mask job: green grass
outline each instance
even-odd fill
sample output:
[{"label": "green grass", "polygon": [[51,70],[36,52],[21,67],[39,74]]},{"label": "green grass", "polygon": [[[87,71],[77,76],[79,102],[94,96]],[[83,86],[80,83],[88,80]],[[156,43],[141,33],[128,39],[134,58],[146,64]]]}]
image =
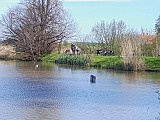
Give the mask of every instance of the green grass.
[{"label": "green grass", "polygon": [[[51,53],[53,54],[49,54],[42,57],[41,60],[45,62],[54,62],[58,59],[60,64],[76,65],[80,66],[84,66],[97,67],[107,69],[117,69],[124,70],[124,66],[122,58],[121,58],[117,56],[99,56],[91,54],[81,55],[80,56],[74,55],[67,55],[55,53]],[[145,69],[143,70],[150,71],[159,71],[160,73],[160,57],[144,57],[144,61],[145,65],[144,64]]]},{"label": "green grass", "polygon": [[109,69],[122,69],[123,68],[123,64],[122,59],[117,56],[99,56],[95,55],[93,56],[92,57],[92,63],[90,65],[93,67],[97,67]]},{"label": "green grass", "polygon": [[144,58],[145,64],[145,70],[148,71],[160,71],[160,57],[146,57]]},{"label": "green grass", "polygon": [[49,54],[42,56],[41,60],[44,62],[55,62],[56,59],[62,55],[57,53],[56,53],[53,53]]}]

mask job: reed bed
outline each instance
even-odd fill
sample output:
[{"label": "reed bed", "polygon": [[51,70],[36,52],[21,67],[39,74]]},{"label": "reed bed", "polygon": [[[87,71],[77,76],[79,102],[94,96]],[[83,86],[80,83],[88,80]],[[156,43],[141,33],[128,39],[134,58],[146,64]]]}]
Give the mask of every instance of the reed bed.
[{"label": "reed bed", "polygon": [[58,63],[63,64],[73,65],[84,66],[88,66],[86,65],[90,62],[89,61],[86,57],[75,55],[63,55],[65,56],[60,56],[58,59]]}]

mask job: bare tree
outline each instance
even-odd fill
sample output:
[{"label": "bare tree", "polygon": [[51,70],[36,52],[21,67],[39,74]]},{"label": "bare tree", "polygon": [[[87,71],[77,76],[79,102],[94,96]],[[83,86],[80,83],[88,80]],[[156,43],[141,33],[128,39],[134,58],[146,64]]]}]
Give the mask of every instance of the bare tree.
[{"label": "bare tree", "polygon": [[120,42],[121,40],[120,44],[121,42],[121,56],[123,60],[125,67],[125,69],[130,70],[142,70],[144,66],[144,63],[141,56],[142,56],[141,53],[142,55],[141,48],[141,41],[138,36],[136,32],[132,30],[128,30],[128,32],[122,36]]},{"label": "bare tree", "polygon": [[49,53],[52,51],[53,44],[58,44],[62,42],[64,40],[66,40],[74,36],[75,31],[74,27],[75,25],[72,19],[71,18],[63,8],[62,3],[58,0],[24,0],[19,6],[15,8],[10,10],[6,16],[3,16],[3,25],[5,28],[4,35],[5,33],[5,38],[8,39],[14,40],[16,45],[19,50],[23,52],[28,54],[31,58],[31,60],[35,60],[40,56],[44,54]]},{"label": "bare tree", "polygon": [[141,58],[141,41],[138,36],[137,32],[136,32],[132,29],[127,29],[127,25],[122,21],[117,22],[114,20],[110,22],[112,23],[105,23],[103,20],[102,22],[97,24],[93,27],[92,31],[94,34],[96,40],[100,43],[102,43],[105,47],[103,47],[102,45],[102,49],[107,49],[105,48],[114,50],[117,54],[118,55],[122,57],[125,67],[125,69],[131,70],[135,69],[134,70],[142,69],[143,67],[143,61]]},{"label": "bare tree", "polygon": [[94,38],[92,34],[90,33],[82,36],[79,36],[80,41],[75,44],[79,45],[77,46],[81,48],[81,53],[84,54],[91,54],[95,53],[96,50]]},{"label": "bare tree", "polygon": [[109,49],[114,49],[115,44],[117,44],[119,39],[125,31],[126,27],[125,23],[122,21],[117,22],[114,20],[113,20],[109,23],[102,21],[101,22],[96,24],[93,28],[92,31],[95,37],[95,38],[98,42],[102,44],[102,49],[106,49],[105,47],[107,46],[105,46],[106,44]]}]

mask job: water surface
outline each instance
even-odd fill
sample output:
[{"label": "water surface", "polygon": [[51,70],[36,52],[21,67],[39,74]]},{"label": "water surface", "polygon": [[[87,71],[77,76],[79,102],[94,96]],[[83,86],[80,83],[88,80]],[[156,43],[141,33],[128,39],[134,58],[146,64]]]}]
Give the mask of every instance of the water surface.
[{"label": "water surface", "polygon": [[[30,62],[16,62],[0,61],[0,120],[153,120],[159,117],[160,107],[157,91],[160,90],[160,77],[159,73],[149,72],[125,72],[119,71],[103,70],[91,68],[76,67],[62,66],[58,66],[52,63],[39,63],[39,68],[35,69],[34,66],[38,63]],[[96,83],[90,83],[90,74],[96,75]]]}]

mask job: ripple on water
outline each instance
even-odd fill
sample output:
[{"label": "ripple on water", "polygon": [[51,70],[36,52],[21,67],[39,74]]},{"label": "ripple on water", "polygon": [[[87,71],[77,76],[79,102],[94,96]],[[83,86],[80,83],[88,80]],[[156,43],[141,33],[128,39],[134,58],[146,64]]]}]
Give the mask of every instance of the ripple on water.
[{"label": "ripple on water", "polygon": [[[5,70],[0,69],[0,88],[0,119],[5,120],[84,120],[124,120],[153,119],[158,116],[159,108],[159,104],[158,97],[154,90],[155,86],[159,89],[159,84],[147,76],[147,80],[143,80],[144,78],[140,76],[136,77],[131,74],[111,72],[103,70],[89,70],[73,69],[67,68],[67,69],[56,66],[56,68],[48,69],[39,68],[35,70],[32,66],[27,67],[28,62],[23,69],[23,64],[19,65],[12,64],[9,65],[5,64]],[[90,72],[96,74],[97,78],[97,82],[94,84],[90,84],[89,79]],[[131,75],[132,81],[127,78]],[[11,74],[11,70],[16,70]]]}]

